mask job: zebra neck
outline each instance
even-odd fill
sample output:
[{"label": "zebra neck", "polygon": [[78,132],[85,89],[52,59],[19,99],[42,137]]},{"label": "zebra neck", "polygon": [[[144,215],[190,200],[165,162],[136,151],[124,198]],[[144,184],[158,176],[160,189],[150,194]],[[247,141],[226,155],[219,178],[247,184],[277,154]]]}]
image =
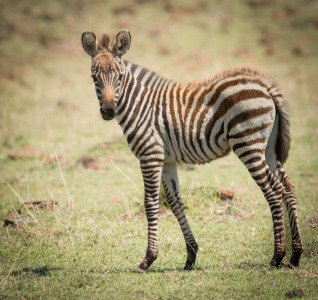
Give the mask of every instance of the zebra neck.
[{"label": "zebra neck", "polygon": [[121,93],[121,97],[118,103],[117,118],[116,118],[120,125],[126,120],[128,116],[133,116],[132,112],[136,112],[143,108],[145,102],[153,101],[157,101],[157,97],[156,91],[159,86],[171,82],[171,81],[161,76],[154,72],[135,64],[125,61],[126,67],[126,73]]},{"label": "zebra neck", "polygon": [[[147,101],[151,98],[157,98],[159,102],[160,92],[158,95],[154,92],[158,90],[168,86],[172,86],[176,87],[181,90],[190,93],[193,91],[198,91],[199,85],[192,83],[183,83],[168,79],[151,70],[148,69],[127,61],[124,61],[127,71],[125,86],[126,94],[124,101],[127,106],[132,101],[136,102],[143,101]],[[187,96],[182,93],[178,96],[183,103],[186,99],[181,99]],[[140,92],[140,96],[137,100],[137,92]],[[133,97],[128,97],[133,94]]]},{"label": "zebra neck", "polygon": [[135,64],[125,61],[126,67],[126,75],[124,81],[123,88],[121,92],[121,97],[118,103],[116,115],[116,119],[121,126],[125,134],[130,126],[138,122],[136,119],[140,118],[140,124],[147,120],[150,121],[151,116],[154,108],[165,106],[166,107],[170,105],[174,102],[179,102],[182,106],[186,104],[192,92],[198,91],[200,87],[194,84],[184,84],[171,80],[165,78],[152,71]]}]

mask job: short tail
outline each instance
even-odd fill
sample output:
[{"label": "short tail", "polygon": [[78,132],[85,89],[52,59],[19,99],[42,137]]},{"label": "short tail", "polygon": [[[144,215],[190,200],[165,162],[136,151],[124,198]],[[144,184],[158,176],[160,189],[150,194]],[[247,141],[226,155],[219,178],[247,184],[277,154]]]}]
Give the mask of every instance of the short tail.
[{"label": "short tail", "polygon": [[278,128],[278,132],[276,144],[276,151],[277,159],[283,164],[285,163],[288,157],[291,142],[290,133],[290,127],[288,111],[287,107],[287,103],[284,99],[280,91],[276,86],[272,86],[269,90],[269,92],[273,100],[277,110],[279,117]]}]

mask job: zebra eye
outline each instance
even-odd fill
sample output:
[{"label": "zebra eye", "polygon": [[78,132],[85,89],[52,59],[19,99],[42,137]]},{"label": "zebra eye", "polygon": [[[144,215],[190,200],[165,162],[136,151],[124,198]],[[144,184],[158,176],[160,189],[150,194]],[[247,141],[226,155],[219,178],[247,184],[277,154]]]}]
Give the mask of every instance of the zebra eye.
[{"label": "zebra eye", "polygon": [[119,74],[118,78],[120,81],[123,77],[123,74]]}]

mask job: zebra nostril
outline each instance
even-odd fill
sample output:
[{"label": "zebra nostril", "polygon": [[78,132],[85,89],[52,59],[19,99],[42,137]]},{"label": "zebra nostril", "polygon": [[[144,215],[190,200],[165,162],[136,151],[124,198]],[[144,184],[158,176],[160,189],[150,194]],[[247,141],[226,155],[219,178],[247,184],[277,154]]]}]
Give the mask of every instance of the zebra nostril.
[{"label": "zebra nostril", "polygon": [[110,108],[101,107],[100,109],[102,113],[103,112],[107,114],[111,114],[114,113],[114,109]]}]

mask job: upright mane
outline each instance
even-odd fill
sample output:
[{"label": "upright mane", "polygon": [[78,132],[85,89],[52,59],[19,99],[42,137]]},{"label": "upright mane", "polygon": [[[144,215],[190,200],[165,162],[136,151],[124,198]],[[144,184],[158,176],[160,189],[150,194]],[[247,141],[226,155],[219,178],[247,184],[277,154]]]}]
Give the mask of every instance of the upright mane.
[{"label": "upright mane", "polygon": [[99,50],[101,50],[105,49],[109,51],[111,51],[114,43],[113,40],[113,39],[110,35],[106,34],[103,34],[99,40],[98,43]]}]

